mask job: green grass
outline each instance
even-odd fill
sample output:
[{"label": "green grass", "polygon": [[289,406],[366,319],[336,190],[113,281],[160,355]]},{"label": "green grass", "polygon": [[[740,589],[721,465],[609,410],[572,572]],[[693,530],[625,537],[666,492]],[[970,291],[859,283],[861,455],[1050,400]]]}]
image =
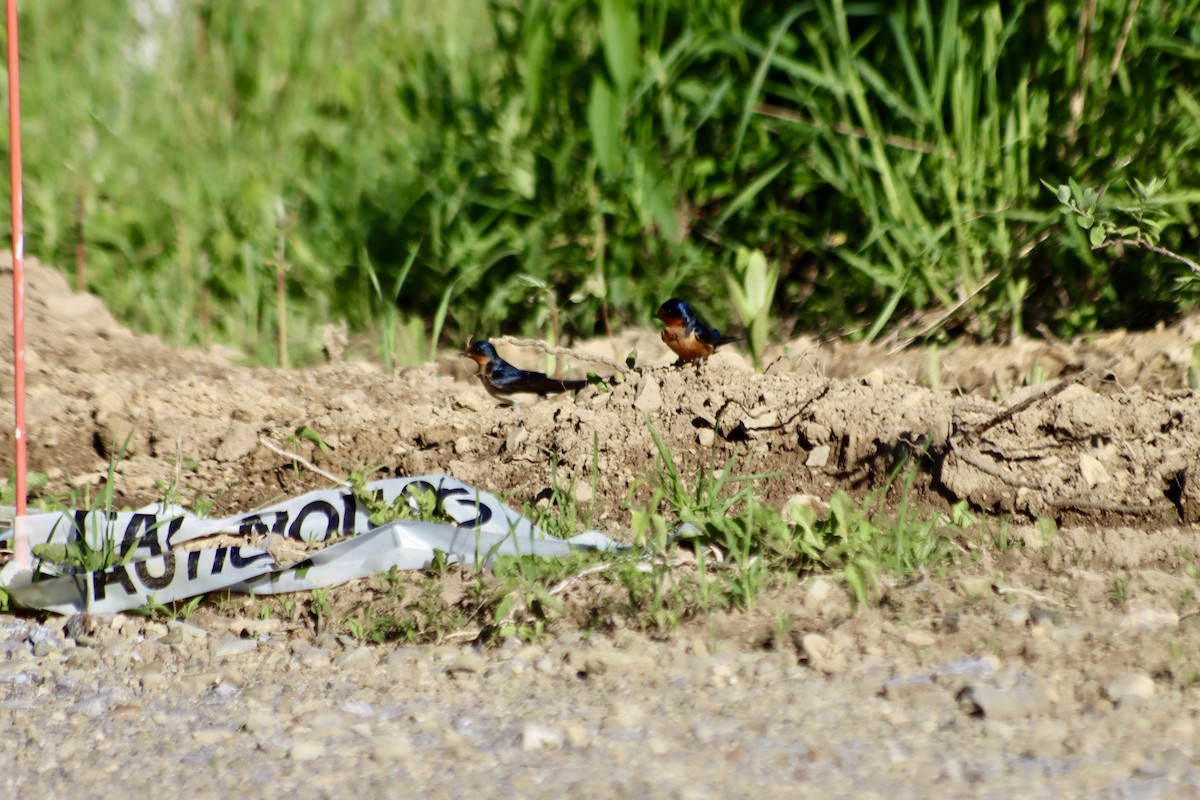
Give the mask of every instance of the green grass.
[{"label": "green grass", "polygon": [[[390,571],[371,584],[372,599],[344,607],[338,587],[256,601],[259,616],[276,615],[310,626],[313,633],[345,633],[360,642],[437,642],[470,638],[490,643],[515,636],[526,641],[541,641],[562,630],[607,630],[615,626],[665,633],[688,621],[723,611],[750,611],[769,593],[789,589],[811,575],[828,575],[841,582],[854,605],[877,603],[888,584],[955,565],[957,557],[952,541],[977,539],[979,548],[1001,551],[1014,545],[1002,536],[989,541],[982,532],[988,526],[961,504],[948,516],[913,507],[915,467],[901,463],[876,492],[858,502],[842,491],[835,492],[822,512],[806,505],[782,511],[762,499],[773,474],[738,474],[736,457],[723,464],[682,465],[652,427],[658,457],[627,495],[646,499],[629,505],[633,548],[617,553],[580,551],[567,558],[500,557],[488,568],[468,564],[452,565],[438,552],[427,570]],[[545,531],[563,538],[591,524],[593,506],[579,501],[576,480],[563,484],[555,470],[547,506],[527,511]],[[373,525],[397,519],[446,520],[432,492],[404,494],[388,505],[363,490],[371,468],[349,476],[357,496],[370,507]],[[111,530],[98,541],[93,536],[41,554],[85,571],[99,569],[129,559]],[[153,600],[139,612],[158,619],[187,619],[205,600],[194,597],[165,605]],[[111,468],[108,482],[93,506],[111,512],[115,475]],[[783,636],[791,622],[786,616],[776,616],[776,637]],[[581,583],[586,589],[568,603],[563,592]],[[595,468],[589,479],[593,497],[598,477]],[[113,466],[124,450],[114,445]],[[885,509],[886,496],[898,498]],[[0,595],[0,611],[9,598]]]},{"label": "green grass", "polygon": [[130,324],[178,343],[230,342],[255,361],[303,363],[319,357],[321,324],[343,320],[388,364],[415,363],[446,343],[499,332],[567,339],[648,320],[657,303],[676,293],[707,304],[722,328],[735,317],[723,297],[741,248],[760,249],[779,276],[770,311],[741,313],[758,348],[763,320],[779,319],[778,338],[796,327],[877,335],[926,313],[946,318],[927,335],[1002,338],[1043,322],[1061,335],[1112,325],[1148,325],[1195,305],[1200,286],[1175,284],[1183,268],[1148,252],[1092,251],[1085,231],[1063,219],[1040,181],[1108,188],[1100,203],[1128,207],[1127,181],[1160,178],[1161,246],[1184,254],[1195,239],[1200,105],[1195,93],[1200,42],[1200,0],[1141,2],[1132,20],[1124,0],[1098,0],[1091,23],[1080,27],[1080,4],[1059,0],[951,2],[743,4],[732,1],[420,0],[389,4],[365,0],[319,5],[292,0],[182,0],[170,16],[137,17],[127,4],[99,4],[83,13],[69,0],[47,0],[21,5],[27,251],[70,272]]}]

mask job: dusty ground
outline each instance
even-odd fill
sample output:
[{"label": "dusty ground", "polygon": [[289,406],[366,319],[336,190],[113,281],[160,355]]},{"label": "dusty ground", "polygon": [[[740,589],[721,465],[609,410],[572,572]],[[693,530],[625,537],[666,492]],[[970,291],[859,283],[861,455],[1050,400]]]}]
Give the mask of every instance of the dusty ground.
[{"label": "dusty ground", "polygon": [[[523,504],[570,481],[597,528],[628,539],[629,503],[646,497],[636,484],[655,455],[648,419],[683,464],[683,472],[737,455],[740,473],[779,472],[764,489],[780,505],[796,493],[825,498],[841,487],[860,497],[877,488],[904,455],[918,454],[917,499],[942,511],[959,501],[1007,520],[1012,547],[1003,551],[963,541],[959,567],[888,591],[880,607],[852,612],[840,587],[819,579],[779,590],[753,612],[695,622],[658,640],[615,629],[582,641],[575,630],[555,629],[543,644],[475,653],[461,645],[359,648],[293,620],[247,631],[257,607],[234,599],[199,612],[186,630],[136,618],[74,624],[5,616],[0,703],[15,713],[3,742],[6,789],[36,780],[52,795],[90,785],[59,762],[94,745],[113,769],[132,765],[149,749],[119,745],[127,735],[170,736],[154,752],[203,775],[203,786],[223,793],[245,776],[230,764],[249,751],[281,789],[322,797],[361,782],[370,796],[401,780],[426,794],[543,795],[679,796],[790,795],[804,787],[832,796],[1194,796],[1200,789],[1195,733],[1200,703],[1200,561],[1200,398],[1184,384],[1200,318],[1146,333],[1113,332],[1081,342],[890,352],[885,348],[794,340],[758,375],[731,349],[700,370],[676,369],[652,330],[593,345],[609,358],[637,347],[639,367],[607,394],[594,388],[518,411],[496,407],[460,358],[392,374],[350,359],[291,373],[238,366],[229,352],[176,351],[120,327],[94,297],[73,295],[58,274],[31,262],[28,279],[30,467],[50,474],[46,495],[95,493],[117,441],[130,440],[118,467],[117,502],[133,506],[157,499],[171,483],[187,504],[210,499],[217,514],[244,510],[327,483],[259,444],[264,437],[338,475],[369,465],[400,475],[445,472]],[[10,280],[0,279],[0,347],[10,347]],[[0,364],[0,418],[11,419],[11,364]],[[371,600],[369,585],[344,589],[345,608]],[[0,430],[0,471],[11,469],[12,435]],[[138,786],[177,776],[161,764],[133,781]],[[293,435],[303,425],[321,433],[329,452]],[[1060,533],[1048,538],[1033,523],[1055,519]],[[508,351],[518,363],[540,364],[541,355]],[[67,757],[55,749],[86,734]]]}]

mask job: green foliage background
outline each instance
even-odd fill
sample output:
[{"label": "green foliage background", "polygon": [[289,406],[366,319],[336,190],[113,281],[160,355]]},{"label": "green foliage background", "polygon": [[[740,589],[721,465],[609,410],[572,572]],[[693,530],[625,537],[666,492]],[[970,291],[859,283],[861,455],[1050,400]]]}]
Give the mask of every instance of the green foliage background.
[{"label": "green foliage background", "polygon": [[783,326],[877,334],[916,321],[919,314],[957,308],[935,334],[1003,338],[1042,323],[1061,335],[1114,325],[1147,325],[1196,305],[1196,284],[1179,285],[1183,267],[1147,252],[1090,251],[1085,232],[1065,218],[1041,181],[1108,187],[1102,201],[1116,211],[1129,202],[1126,180],[1161,178],[1162,246],[1196,256],[1200,144],[1200,0],[1065,0],[758,3],[735,0],[339,0],[133,0],[105,3],[41,0],[20,6],[28,252],[79,275],[120,317],[178,343],[232,342],[262,362],[276,359],[275,273],[280,243],[285,244],[288,337],[301,358],[315,356],[321,322],[340,319],[387,344],[399,335],[451,343],[473,334],[589,335],[628,322],[646,324],[658,303],[674,294],[697,300],[715,325],[730,322],[726,280],[739,247],[761,248],[780,270],[773,308]]}]

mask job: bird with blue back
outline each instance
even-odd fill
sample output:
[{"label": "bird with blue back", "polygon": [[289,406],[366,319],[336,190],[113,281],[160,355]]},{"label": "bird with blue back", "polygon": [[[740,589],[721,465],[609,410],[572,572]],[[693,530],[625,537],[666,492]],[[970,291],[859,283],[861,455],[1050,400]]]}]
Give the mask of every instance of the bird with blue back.
[{"label": "bird with blue back", "polygon": [[723,336],[718,329],[708,327],[698,317],[694,309],[686,302],[678,298],[671,298],[662,304],[654,315],[666,325],[661,335],[663,341],[679,358],[681,362],[706,361],[719,346],[735,341],[739,337]]}]

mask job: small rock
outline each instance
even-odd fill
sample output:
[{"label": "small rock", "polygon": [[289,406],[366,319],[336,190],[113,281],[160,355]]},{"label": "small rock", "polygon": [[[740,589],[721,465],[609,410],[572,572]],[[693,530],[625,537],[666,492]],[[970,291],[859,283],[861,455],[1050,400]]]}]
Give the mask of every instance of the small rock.
[{"label": "small rock", "polygon": [[801,640],[801,647],[811,666],[816,669],[826,674],[834,674],[846,669],[846,658],[829,639],[819,634],[811,633],[803,636]]},{"label": "small rock", "polygon": [[234,421],[231,425],[215,452],[215,459],[220,462],[232,462],[241,460],[254,451],[258,446],[258,431],[255,427],[243,422]]},{"label": "small rock", "polygon": [[1012,719],[1033,716],[1046,712],[1050,705],[1048,698],[1041,692],[1029,686],[1016,686],[1004,689],[978,686],[967,686],[959,692],[956,698],[963,711],[970,714],[983,716],[992,720]]},{"label": "small rock", "polygon": [[584,747],[588,742],[589,736],[586,728],[582,725],[575,723],[570,723],[565,726],[563,730],[567,743],[573,747]]},{"label": "small rock", "polygon": [[182,638],[198,639],[198,640],[207,638],[208,632],[204,628],[185,622],[178,620],[172,620],[167,622],[167,627],[170,632],[178,632]]},{"label": "small rock", "polygon": [[1104,687],[1104,694],[1110,701],[1119,706],[1127,704],[1137,704],[1149,700],[1155,693],[1155,685],[1152,677],[1144,672],[1124,674],[1108,682]]},{"label": "small rock", "polygon": [[613,703],[601,726],[606,730],[617,729],[626,729],[636,727],[642,724],[645,718],[645,712],[641,707],[629,702],[619,701]]},{"label": "small rock", "polygon": [[882,370],[877,368],[872,370],[862,378],[862,383],[867,386],[877,389],[882,388],[885,384],[886,380]]},{"label": "small rock", "polygon": [[241,639],[226,635],[212,645],[210,652],[212,658],[229,657],[246,654],[257,649],[258,645],[257,641],[253,639]]},{"label": "small rock", "polygon": [[827,465],[829,459],[831,450],[828,445],[821,445],[812,449],[809,453],[804,466],[810,468],[821,468]]},{"label": "small rock", "polygon": [[833,584],[828,580],[822,577],[816,577],[809,587],[804,600],[804,604],[806,609],[813,612],[819,612],[830,596],[834,589]]},{"label": "small rock", "polygon": [[715,433],[712,428],[702,427],[697,432],[697,442],[703,447],[708,448],[712,447],[715,442]]},{"label": "small rock", "polygon": [[903,638],[906,643],[915,647],[930,647],[937,643],[937,638],[934,634],[924,631],[909,631],[903,634]]},{"label": "small rock", "polygon": [[273,714],[265,711],[258,711],[247,714],[240,719],[239,728],[251,733],[260,732],[274,729],[280,727],[279,719]]},{"label": "small rock", "polygon": [[217,744],[231,737],[232,731],[222,728],[208,728],[193,731],[192,736],[195,741],[202,745],[212,745]]},{"label": "small rock", "polygon": [[289,751],[289,756],[293,761],[304,762],[315,760],[321,757],[326,751],[322,742],[311,740],[297,740],[293,742]]},{"label": "small rock", "polygon": [[376,736],[371,743],[371,757],[375,762],[386,763],[407,760],[411,755],[413,749],[411,741],[406,735],[398,733]]},{"label": "small rock", "polygon": [[32,651],[35,658],[42,658],[54,652],[57,648],[54,642],[47,640],[43,640],[38,642],[34,645]]},{"label": "small rock", "polygon": [[364,645],[351,650],[336,661],[335,665],[340,668],[354,670],[360,670],[373,669],[377,664],[377,660],[375,652],[371,647]]},{"label": "small rock", "polygon": [[661,389],[657,381],[650,377],[646,377],[640,382],[634,404],[635,409],[645,412],[652,412],[661,409],[663,404]]},{"label": "small rock", "polygon": [[522,425],[519,424],[511,430],[506,440],[506,448],[507,452],[512,453],[516,452],[530,437],[529,431]]},{"label": "small rock", "polygon": [[298,656],[301,665],[306,668],[310,669],[323,667],[329,665],[332,656],[329,650],[322,647],[311,646],[306,649]]},{"label": "small rock", "polygon": [[474,653],[469,652],[461,655],[455,658],[445,667],[445,671],[449,674],[477,674],[483,672],[487,667],[487,662],[480,656]]},{"label": "small rock", "polygon": [[272,617],[265,619],[237,619],[232,621],[229,627],[231,632],[236,636],[244,635],[253,638],[257,638],[279,631],[282,627],[282,620]]},{"label": "small rock", "polygon": [[593,491],[591,485],[585,482],[576,483],[574,490],[574,498],[577,503],[590,503],[593,499]]},{"label": "small rock", "polygon": [[158,639],[165,635],[168,631],[168,627],[163,623],[152,621],[145,621],[142,626],[142,635],[147,639]]},{"label": "small rock", "polygon": [[1089,488],[1093,488],[1102,483],[1107,482],[1110,478],[1103,465],[1096,457],[1085,453],[1080,456],[1080,471],[1085,483]]},{"label": "small rock", "polygon": [[[991,595],[994,590],[994,582],[992,578],[988,576],[968,576],[957,579],[957,583],[959,591],[968,598],[976,598]],[[1026,619],[1029,617],[1026,611]],[[1021,624],[1025,624],[1023,620]]]},{"label": "small rock", "polygon": [[554,728],[534,723],[526,723],[522,730],[522,747],[526,752],[546,748],[557,748],[563,745],[564,739],[563,733]]}]

